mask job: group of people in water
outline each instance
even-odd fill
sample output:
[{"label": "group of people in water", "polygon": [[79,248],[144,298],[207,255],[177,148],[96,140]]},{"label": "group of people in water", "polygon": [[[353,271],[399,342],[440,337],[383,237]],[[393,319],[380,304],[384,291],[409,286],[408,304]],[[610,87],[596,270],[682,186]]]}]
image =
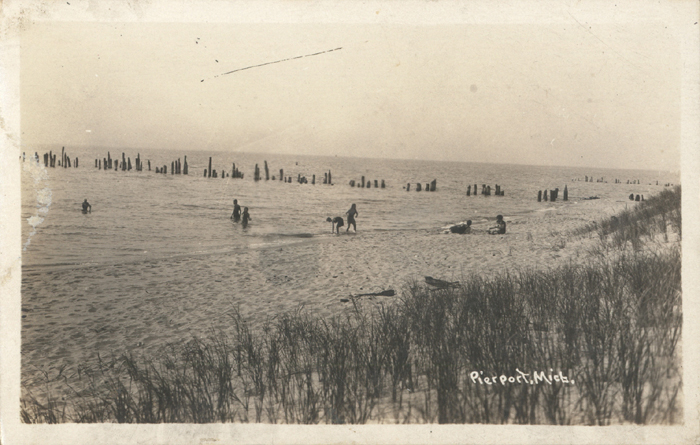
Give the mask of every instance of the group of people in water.
[{"label": "group of people in water", "polygon": [[[247,227],[248,223],[251,219],[248,207],[241,207],[238,203],[237,199],[233,199],[233,211],[230,217],[234,222],[241,222],[243,228]],[[347,217],[347,225],[346,232],[348,232],[351,225],[356,233],[356,222],[355,217],[359,215],[357,211],[356,204],[352,203],[351,207],[345,214]],[[456,224],[449,228],[449,233],[466,234],[471,233],[471,227],[472,221],[468,220],[466,223]],[[506,223],[501,215],[497,215],[496,225],[488,229],[489,234],[506,234]],[[332,223],[332,233],[340,234],[340,227],[344,226],[344,221],[342,216],[337,216],[333,218],[329,217],[325,220]],[[82,204],[82,214],[91,213],[91,204],[85,199]]]},{"label": "group of people in water", "polygon": [[252,219],[249,214],[248,206],[243,208],[241,212],[241,207],[238,203],[237,199],[233,199],[233,210],[232,214],[230,218],[235,222],[241,222],[243,228],[246,228],[248,224],[248,221]]}]

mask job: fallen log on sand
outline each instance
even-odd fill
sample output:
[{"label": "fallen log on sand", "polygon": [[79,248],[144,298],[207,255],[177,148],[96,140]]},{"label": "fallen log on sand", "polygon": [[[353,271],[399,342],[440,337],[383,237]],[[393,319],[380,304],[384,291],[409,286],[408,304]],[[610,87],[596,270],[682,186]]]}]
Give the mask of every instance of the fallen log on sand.
[{"label": "fallen log on sand", "polygon": [[358,298],[366,296],[395,296],[396,292],[392,289],[388,289],[390,290],[385,290],[380,292],[372,293],[367,293],[355,295],[350,295],[350,299],[347,298],[341,298],[340,301],[343,302],[347,302],[351,299]]},{"label": "fallen log on sand", "polygon": [[459,286],[459,282],[450,282],[434,278],[426,275],[425,280],[426,284],[435,287],[442,289],[447,289],[447,288]]}]

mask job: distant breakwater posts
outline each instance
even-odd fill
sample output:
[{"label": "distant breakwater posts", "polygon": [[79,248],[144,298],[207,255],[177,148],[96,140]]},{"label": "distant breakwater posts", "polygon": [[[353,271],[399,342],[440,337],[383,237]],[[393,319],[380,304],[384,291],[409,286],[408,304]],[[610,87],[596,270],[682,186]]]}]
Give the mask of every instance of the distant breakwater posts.
[{"label": "distant breakwater posts", "polygon": [[[44,166],[48,168],[62,167],[65,168],[77,168],[79,165],[79,160],[76,156],[72,163],[70,158],[65,150],[65,147],[62,147],[61,156],[57,163],[57,154],[53,154],[53,150],[48,152],[43,155]],[[30,157],[30,160],[32,160],[38,164],[40,163],[40,158],[37,151],[35,152],[33,157]],[[27,159],[26,152],[23,152],[21,158],[24,163]]]},{"label": "distant breakwater posts", "polygon": [[[590,177],[586,175],[583,179],[585,183],[586,182],[607,183],[604,177],[596,178],[594,179],[591,175]],[[641,185],[640,179],[634,179],[630,180],[626,180],[626,185]],[[615,178],[614,181],[615,184],[623,184],[622,180]],[[675,185],[671,183],[667,183],[662,185],[665,187],[669,187]],[[574,178],[571,182],[581,181],[581,178]],[[655,183],[655,185],[659,185],[658,179]],[[652,185],[651,181],[648,185]]]},{"label": "distant breakwater posts", "polygon": [[[365,176],[361,176],[361,180],[359,181],[353,180],[355,179],[349,181],[350,187],[365,188],[372,188],[372,180],[365,180]],[[374,188],[379,188],[384,189],[386,186],[385,180],[381,178],[381,182],[375,178],[373,181],[374,185]]]},{"label": "distant breakwater posts", "polygon": [[[95,168],[102,170],[128,171],[132,170],[131,158],[122,153],[121,164],[118,159],[112,159],[110,151],[103,159],[95,159]],[[217,171],[213,166],[213,157],[209,157],[207,168],[203,169],[203,178],[224,178],[243,179],[245,175],[236,165],[236,163],[232,163],[230,173],[224,168]],[[154,168],[155,173],[159,174],[184,175],[188,175],[189,171],[189,166],[186,155],[183,162],[181,158],[171,161],[169,168],[167,164]],[[312,174],[310,182],[303,174],[298,174],[295,182],[292,176],[284,176],[284,169],[279,169],[279,180],[288,183],[296,182],[302,184],[316,184],[316,174]],[[253,174],[254,181],[269,180],[277,180],[276,175],[270,175],[270,169],[266,160],[263,164],[264,172],[264,179],[259,164],[255,164]],[[134,167],[136,171],[143,171],[144,164],[139,153],[135,159]],[[323,184],[333,185],[331,169],[324,173]],[[152,170],[151,165],[151,161],[147,159],[146,163],[148,172]]]},{"label": "distant breakwater posts", "polygon": [[[138,152],[132,165],[132,159],[122,152],[121,159],[113,159],[109,150],[105,158],[95,158],[95,168],[101,170],[111,170],[124,172],[134,170],[138,172],[144,171],[144,167],[149,171],[165,175],[189,175],[189,169],[187,157],[170,160],[170,166],[166,163],[161,166],[152,167],[150,159],[143,161]],[[255,164],[253,172],[253,181],[261,181],[278,180],[287,183],[309,184],[316,185],[316,173],[308,176],[298,172],[296,178],[290,175],[286,175],[283,168],[279,168],[279,176],[273,175],[266,159],[260,169],[260,164]],[[71,158],[64,146],[61,151],[61,157],[51,151],[43,154],[43,162],[45,167],[50,168],[60,167],[67,168],[79,168],[79,157]],[[236,163],[232,163],[230,172],[223,168],[219,170],[213,169],[213,157],[209,157],[207,168],[203,168],[203,178],[223,178],[244,179],[244,173],[237,167]],[[474,183],[467,185],[466,196],[505,196],[505,191],[500,184],[491,185]],[[384,179],[368,179],[363,175],[359,180],[351,179],[348,183],[351,188],[375,188],[384,189],[388,186]],[[403,189],[409,192],[413,190],[418,192],[425,191],[435,192],[437,188],[437,178],[429,182],[424,182],[407,183]],[[559,187],[552,190],[545,189],[537,191],[537,202],[555,202],[559,200]],[[597,178],[586,175],[582,178],[572,178],[572,182],[601,183],[607,183],[604,176]],[[42,157],[36,152],[28,157],[24,151],[21,157],[23,162],[28,160],[40,164]],[[318,182],[326,185],[333,185],[331,169],[323,173],[323,180]],[[644,201],[644,195],[630,192],[629,201]],[[563,191],[562,201],[569,201],[568,188],[565,184]],[[641,185],[641,181],[637,179],[627,179],[626,185]],[[614,184],[623,184],[622,180],[614,177]],[[597,195],[580,199],[600,199]],[[674,183],[664,183],[663,187],[672,187]],[[657,179],[656,186],[660,185]]]},{"label": "distant breakwater posts", "polygon": [[[436,191],[437,185],[436,187],[437,181],[435,178],[434,180],[429,183],[425,183],[425,187],[423,190],[422,183],[416,183],[414,190],[418,192],[423,191],[429,191],[433,192]],[[408,183],[405,188],[406,191],[411,191],[411,183]]]},{"label": "distant breakwater posts", "polygon": [[496,196],[505,196],[505,192],[500,185],[496,184],[492,190],[491,185],[483,184],[482,185],[480,193],[479,192],[478,185],[475,183],[472,190],[471,184],[467,186],[466,196],[477,196],[477,194],[484,196],[492,196],[492,194]]}]

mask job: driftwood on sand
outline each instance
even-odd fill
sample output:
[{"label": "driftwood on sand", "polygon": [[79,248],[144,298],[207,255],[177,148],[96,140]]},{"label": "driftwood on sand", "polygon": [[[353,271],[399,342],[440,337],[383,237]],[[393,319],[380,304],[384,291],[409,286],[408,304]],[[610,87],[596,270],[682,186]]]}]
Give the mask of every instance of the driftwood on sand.
[{"label": "driftwood on sand", "polygon": [[425,276],[425,281],[428,285],[441,289],[447,289],[447,288],[459,286],[459,282],[451,282],[434,278],[429,276]]},{"label": "driftwood on sand", "polygon": [[393,289],[390,289],[379,292],[371,293],[366,293],[355,295],[350,295],[350,299],[347,298],[341,298],[340,301],[343,302],[347,302],[351,299],[363,297],[368,296],[395,296],[396,294],[394,290]]}]

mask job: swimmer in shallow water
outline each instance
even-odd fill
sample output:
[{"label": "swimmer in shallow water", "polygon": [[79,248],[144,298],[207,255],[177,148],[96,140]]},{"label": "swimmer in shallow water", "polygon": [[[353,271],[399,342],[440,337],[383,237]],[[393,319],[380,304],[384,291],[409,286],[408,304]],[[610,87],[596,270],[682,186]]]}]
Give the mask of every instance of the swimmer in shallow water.
[{"label": "swimmer in shallow water", "polygon": [[241,217],[242,219],[242,227],[245,228],[247,227],[249,219],[250,220],[252,220],[248,212],[248,207],[244,207],[243,212]]},{"label": "swimmer in shallow water", "polygon": [[348,224],[346,230],[347,233],[349,230],[351,224],[353,227],[354,232],[356,232],[356,227],[355,216],[359,215],[356,209],[356,205],[353,203],[351,207],[348,212],[346,212]]},{"label": "swimmer in shallow water", "polygon": [[236,222],[240,221],[241,215],[241,209],[240,205],[238,205],[237,199],[233,199],[233,212],[231,216],[231,220],[232,218],[234,222]]},{"label": "swimmer in shallow water", "polygon": [[84,214],[91,213],[91,206],[88,202],[86,198],[82,204],[82,213]]},{"label": "swimmer in shallow water", "polygon": [[332,219],[329,216],[326,220],[327,222],[331,222],[332,224],[332,233],[333,233],[337,231],[337,234],[339,234],[339,230],[344,224],[343,218],[339,216]]}]

